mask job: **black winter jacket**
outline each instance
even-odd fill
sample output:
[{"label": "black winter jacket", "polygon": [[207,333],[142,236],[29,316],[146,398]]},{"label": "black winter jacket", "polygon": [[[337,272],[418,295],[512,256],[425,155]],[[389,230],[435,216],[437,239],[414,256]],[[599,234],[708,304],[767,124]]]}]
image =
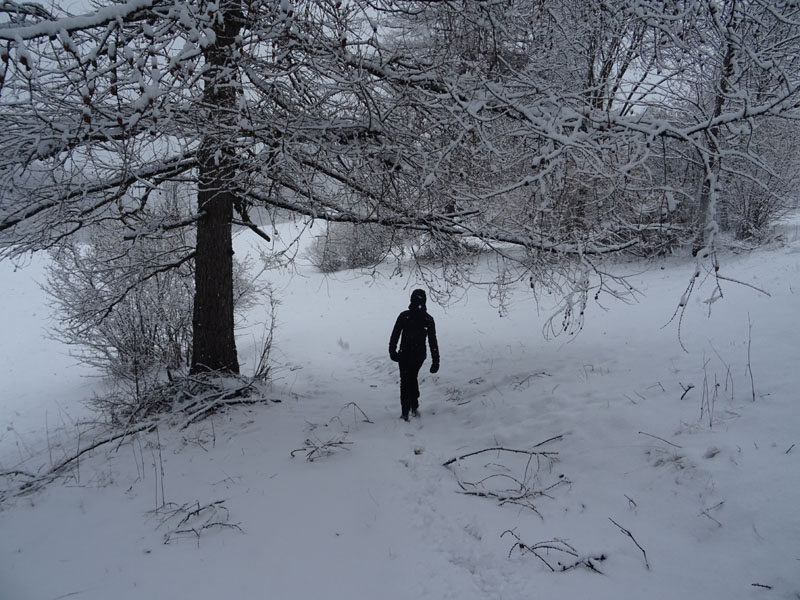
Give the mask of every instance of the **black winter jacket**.
[{"label": "black winter jacket", "polygon": [[[428,314],[424,306],[413,305],[408,310],[404,311],[398,316],[390,337],[389,348],[390,356],[395,360],[406,357],[424,361],[426,357],[426,340],[430,347],[432,362],[438,365],[439,361],[439,353],[438,342],[436,337],[435,322],[432,316]],[[399,357],[396,351],[398,339],[400,342]]]}]

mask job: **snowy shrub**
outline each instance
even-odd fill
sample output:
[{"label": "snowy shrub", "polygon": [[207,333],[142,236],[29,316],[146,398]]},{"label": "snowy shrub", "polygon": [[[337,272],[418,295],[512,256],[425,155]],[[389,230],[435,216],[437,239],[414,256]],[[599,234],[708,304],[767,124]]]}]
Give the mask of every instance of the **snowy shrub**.
[{"label": "snowy shrub", "polygon": [[770,168],[749,169],[746,160],[734,156],[725,163],[729,168],[723,181],[725,193],[721,195],[719,211],[721,227],[739,240],[760,243],[769,238],[778,222],[791,210],[800,192],[800,129],[796,124],[773,120],[769,120],[745,143],[740,142],[736,147],[740,155],[754,151],[770,159]]},{"label": "snowy shrub", "polygon": [[460,238],[455,238],[450,236],[434,235],[426,232],[408,237],[410,241],[409,247],[412,254],[418,262],[441,264],[449,264],[460,261],[466,261],[471,257],[485,250],[485,246],[479,243]]},{"label": "snowy shrub", "polygon": [[[130,235],[132,222],[126,228],[117,220],[89,228],[82,241],[71,240],[60,245],[51,252],[52,259],[45,288],[51,298],[51,305],[58,320],[54,337],[75,348],[75,355],[84,363],[102,370],[118,390],[94,401],[95,408],[114,417],[140,411],[149,391],[168,380],[185,375],[191,360],[194,285],[193,246],[192,234],[183,228],[160,232],[156,235]],[[253,305],[262,290],[248,275],[249,262],[234,263],[234,303],[240,311]],[[178,220],[186,213],[176,187],[168,191],[152,209],[162,221]],[[260,369],[264,374],[269,370],[263,364]]]},{"label": "snowy shrub", "polygon": [[324,273],[330,273],[342,270],[373,266],[383,261],[393,248],[394,242],[394,234],[391,229],[385,228],[379,225],[367,224],[333,223],[327,225],[327,233],[316,237],[309,251],[309,258],[314,266]]},{"label": "snowy shrub", "polygon": [[[720,207],[722,226],[738,240],[761,242],[768,238],[776,225],[790,211],[790,205],[786,198],[776,194],[765,188],[758,182],[744,179],[734,180],[729,185],[729,192],[723,199]],[[774,183],[770,186],[773,190],[778,187],[778,183]]]},{"label": "snowy shrub", "polygon": [[117,239],[102,232],[86,244],[66,243],[53,252],[46,290],[50,295],[59,323],[56,329],[56,337],[77,348],[76,355],[84,362],[105,371],[112,379],[139,382],[165,368],[168,375],[182,368],[188,361],[191,351],[191,334],[193,275],[190,260],[176,261],[171,268],[161,264],[163,271],[149,272],[143,271],[146,265],[171,252],[174,241],[161,238],[141,240],[121,250]]}]

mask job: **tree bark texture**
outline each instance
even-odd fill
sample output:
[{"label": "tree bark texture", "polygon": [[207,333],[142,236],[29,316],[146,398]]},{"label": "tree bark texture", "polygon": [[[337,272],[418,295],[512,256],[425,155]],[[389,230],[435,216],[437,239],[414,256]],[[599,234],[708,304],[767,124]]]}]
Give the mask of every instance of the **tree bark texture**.
[{"label": "tree bark texture", "polygon": [[232,56],[236,36],[241,28],[241,4],[237,1],[223,1],[218,8],[214,26],[217,41],[203,50],[207,71],[205,75],[203,99],[208,123],[198,154],[199,166],[198,209],[202,216],[197,225],[195,264],[195,292],[193,322],[193,352],[191,372],[216,372],[239,373],[234,331],[232,221],[234,196],[231,191],[237,172],[232,139],[235,135],[237,99],[239,87],[235,61]]}]

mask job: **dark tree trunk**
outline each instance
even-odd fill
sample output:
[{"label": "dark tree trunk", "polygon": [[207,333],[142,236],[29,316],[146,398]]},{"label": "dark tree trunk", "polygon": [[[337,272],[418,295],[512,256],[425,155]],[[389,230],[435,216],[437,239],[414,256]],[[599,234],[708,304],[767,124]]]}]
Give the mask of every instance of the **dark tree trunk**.
[{"label": "dark tree trunk", "polygon": [[201,189],[198,196],[198,202],[204,215],[198,223],[195,262],[195,290],[193,324],[193,345],[192,372],[217,371],[238,373],[239,369],[234,334],[233,289],[233,258],[231,229],[232,209],[231,195],[215,184],[224,183],[224,179],[208,182],[208,178],[213,176],[213,168],[209,174],[201,167]]},{"label": "dark tree trunk", "polygon": [[207,118],[207,129],[198,152],[199,170],[198,209],[203,216],[198,220],[195,259],[195,296],[194,300],[192,373],[214,371],[238,373],[239,369],[234,333],[232,221],[234,196],[232,191],[237,173],[234,149],[228,141],[235,137],[238,84],[235,60],[231,57],[235,39],[241,27],[241,3],[235,0],[222,2],[218,10],[219,19],[214,20],[216,43],[204,49],[206,68],[203,97]]}]

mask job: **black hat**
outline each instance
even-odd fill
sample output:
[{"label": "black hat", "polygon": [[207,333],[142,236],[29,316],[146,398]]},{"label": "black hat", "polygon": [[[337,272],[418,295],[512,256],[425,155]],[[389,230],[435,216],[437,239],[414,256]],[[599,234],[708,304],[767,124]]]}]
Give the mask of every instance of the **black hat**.
[{"label": "black hat", "polygon": [[420,289],[415,289],[411,295],[411,299],[410,308],[420,310],[424,309],[426,304],[426,294],[424,290]]}]

